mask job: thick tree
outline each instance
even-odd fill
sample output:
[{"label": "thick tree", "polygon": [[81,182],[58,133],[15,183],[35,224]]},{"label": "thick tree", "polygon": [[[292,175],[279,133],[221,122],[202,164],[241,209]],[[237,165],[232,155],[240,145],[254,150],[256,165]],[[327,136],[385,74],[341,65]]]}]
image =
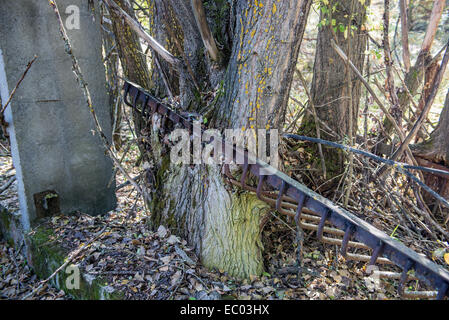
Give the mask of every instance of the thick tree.
[{"label": "thick tree", "polygon": [[[361,84],[349,70],[330,44],[333,39],[347,54],[349,58],[359,70],[363,72],[367,35],[363,27],[366,15],[366,7],[370,3],[357,0],[345,0],[341,1],[321,1],[320,27],[318,35],[313,78],[311,88],[312,107],[316,109],[317,118],[325,123],[330,130],[322,130],[321,138],[329,140],[351,143],[348,138],[356,136],[359,105],[361,93]],[[344,155],[334,149],[323,148],[324,156],[328,177],[334,177],[344,171]],[[300,130],[306,135],[316,136],[316,122],[313,116],[305,116]]]},{"label": "thick tree", "polygon": [[[179,90],[179,108],[189,112],[200,114],[207,119],[208,126],[221,130],[227,128],[264,128],[281,128],[301,42],[311,2],[307,0],[202,1],[194,0],[147,0],[152,22],[160,24],[149,26],[157,40],[167,39],[163,44],[168,51],[173,46],[181,63],[156,47],[158,61],[167,60],[160,69],[164,81],[153,82],[150,91],[163,92],[156,87],[163,85],[174,94]],[[152,168],[154,173],[151,204],[152,222],[155,228],[161,224],[167,225],[176,233],[188,239],[205,266],[224,270],[233,276],[244,277],[261,274],[263,270],[260,222],[269,207],[250,192],[236,192],[223,180],[221,165],[176,165],[171,162],[169,151],[164,143],[157,125],[160,119],[156,114],[148,127],[151,137],[148,145]],[[177,77],[168,76],[176,70]]]},{"label": "thick tree", "polygon": [[[420,144],[412,145],[411,146],[412,151],[418,162],[422,165],[439,169],[449,171],[449,138],[448,140],[449,132],[449,90],[446,97],[446,98],[444,107],[440,115],[439,123],[428,139]],[[449,181],[446,176],[441,176],[429,174],[425,174],[425,182],[434,190],[449,200]],[[428,203],[433,203],[434,201],[431,197],[427,197]]]}]

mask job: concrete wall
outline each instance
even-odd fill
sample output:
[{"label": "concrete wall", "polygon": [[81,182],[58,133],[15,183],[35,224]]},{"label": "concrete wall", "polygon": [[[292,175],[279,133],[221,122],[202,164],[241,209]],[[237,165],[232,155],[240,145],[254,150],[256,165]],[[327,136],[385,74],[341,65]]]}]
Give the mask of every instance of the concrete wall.
[{"label": "concrete wall", "polygon": [[[112,162],[106,155],[98,135],[93,135],[94,124],[72,70],[71,60],[64,50],[64,43],[60,36],[56,17],[47,0],[0,0],[0,89],[2,101],[5,102],[28,63],[34,55],[38,57],[16,94],[5,114],[6,120],[10,125],[9,130],[13,160],[17,172],[19,196],[23,227],[27,230],[37,216],[33,194],[52,189],[58,193],[62,213],[70,213],[77,210],[90,214],[104,213],[114,208],[116,204],[115,193],[115,181],[108,187],[112,177]],[[94,107],[104,130],[110,141],[111,123],[105,81],[105,75],[101,52],[101,34],[98,15],[94,22],[86,0],[56,0],[64,22],[71,15],[65,14],[67,6],[76,5],[80,10],[80,29],[67,31],[92,95]]]}]

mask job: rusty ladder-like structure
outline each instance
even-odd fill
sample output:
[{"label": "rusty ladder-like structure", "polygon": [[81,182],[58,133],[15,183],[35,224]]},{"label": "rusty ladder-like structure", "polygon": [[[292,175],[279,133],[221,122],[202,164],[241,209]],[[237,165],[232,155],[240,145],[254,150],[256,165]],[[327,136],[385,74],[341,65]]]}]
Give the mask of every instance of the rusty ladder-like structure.
[{"label": "rusty ladder-like structure", "polygon": [[[293,217],[298,226],[307,230],[316,230],[318,240],[323,242],[342,246],[340,252],[345,258],[368,262],[370,266],[376,263],[385,264],[394,264],[402,269],[402,273],[384,272],[379,275],[384,278],[399,279],[399,293],[404,294],[404,286],[407,280],[420,280],[437,290],[436,292],[412,293],[407,296],[414,297],[434,297],[439,300],[449,296],[449,272],[442,267],[390,237],[373,226],[344,209],[340,207],[283,173],[260,160],[253,157],[245,151],[224,140],[222,144],[224,150],[226,145],[234,150],[234,157],[239,156],[246,161],[242,165],[242,175],[240,181],[234,180],[229,171],[229,165],[224,164],[224,174],[235,184],[244,189],[255,192],[259,198],[274,207],[280,212]],[[161,126],[165,128],[167,119],[171,121],[174,125],[179,124],[192,133],[194,124],[192,120],[182,116],[152,96],[138,85],[125,80],[124,89],[124,100],[126,104],[136,110],[148,119],[156,112],[162,117]],[[372,251],[371,257],[347,252],[348,246]],[[259,180],[256,188],[246,185],[250,171]],[[324,232],[344,237],[339,239],[324,236]],[[270,176],[261,174],[262,170],[271,172]],[[263,191],[264,187],[271,187],[271,191]],[[414,276],[408,275],[413,270]],[[317,225],[310,222],[317,221]]]}]

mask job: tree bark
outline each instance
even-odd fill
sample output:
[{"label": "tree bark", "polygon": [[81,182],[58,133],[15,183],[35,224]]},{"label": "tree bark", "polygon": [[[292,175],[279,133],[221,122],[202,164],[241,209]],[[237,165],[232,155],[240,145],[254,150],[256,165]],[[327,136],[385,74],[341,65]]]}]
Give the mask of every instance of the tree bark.
[{"label": "tree bark", "polygon": [[[432,59],[430,55],[430,51],[435,37],[445,4],[445,0],[435,0],[432,11],[420,51],[415,63],[406,74],[404,81],[411,95],[414,96],[417,92],[422,83],[424,74],[429,63]],[[405,88],[400,88],[398,92],[399,103],[401,111],[404,112],[410,103],[410,96]],[[392,125],[388,119],[384,119],[385,132],[389,134],[393,131]]]},{"label": "tree bark", "polygon": [[105,22],[108,21],[110,16],[106,14],[106,10],[103,4],[100,8],[101,12],[102,25],[103,51],[106,69],[106,76],[111,112],[111,122],[113,125],[113,142],[116,150],[120,149],[122,142],[120,126],[122,118],[122,105],[118,102],[120,93],[119,82],[119,58],[117,54],[117,47],[114,34],[111,27],[113,26]]},{"label": "tree bark", "polygon": [[402,54],[405,70],[408,74],[411,66],[410,61],[409,40],[408,35],[409,30],[408,11],[408,0],[399,0],[400,13],[401,17],[401,34],[402,50]]},{"label": "tree bark", "polygon": [[[146,58],[142,51],[142,47],[138,35],[130,27],[114,10],[110,10],[110,13],[117,47],[124,75],[127,79],[145,88],[151,88],[151,79],[149,70],[147,64]],[[143,145],[140,138],[144,125],[143,121],[137,113],[133,110],[134,129],[138,139],[139,148],[143,158],[146,158]],[[135,18],[134,11],[128,0],[115,0],[118,5],[128,14]]]},{"label": "tree bark", "polygon": [[[207,117],[208,126],[222,130],[226,128],[263,128],[281,128],[295,66],[311,2],[310,0],[296,1],[262,0],[251,2],[245,0],[229,1],[204,1],[204,9],[211,32],[223,57],[219,63],[214,62],[205,48],[189,0],[171,1],[164,2],[170,5],[182,29],[183,37],[182,47],[185,65],[189,65],[200,85],[201,96],[194,95],[195,86],[187,67],[181,70],[179,77],[180,99],[182,107]],[[270,208],[252,193],[233,190],[223,179],[220,165],[176,165],[170,162],[168,148],[164,145],[157,123],[161,120],[157,115],[152,118],[151,152],[153,156],[155,177],[153,187],[154,195],[151,206],[153,224],[156,229],[159,224],[168,225],[173,231],[187,239],[206,267],[226,270],[230,275],[241,277],[261,274],[263,269],[260,221]]]},{"label": "tree bark", "polygon": [[447,166],[449,169],[449,138],[448,140],[449,132],[449,90],[446,97],[444,108],[441,113],[438,125],[435,129],[431,134],[429,139],[421,144],[413,145],[412,150],[414,154],[420,157],[438,164]]},{"label": "tree bark", "polygon": [[[419,144],[411,145],[412,151],[420,165],[428,166],[443,170],[449,171],[449,90],[446,97],[444,108],[441,113],[438,125],[431,134],[429,139]],[[449,199],[449,179],[445,176],[440,176],[424,173],[425,183],[442,196]],[[429,204],[435,202],[435,200],[428,196],[424,198]]]},{"label": "tree bark", "polygon": [[[320,28],[318,35],[311,92],[313,103],[317,110],[317,115],[320,120],[325,123],[338,135],[337,139],[323,130],[321,134],[322,139],[343,141],[350,131],[350,113],[352,113],[352,131],[355,137],[357,130],[358,111],[361,92],[361,83],[357,80],[353,83],[349,94],[346,67],[336,52],[330,45],[331,39],[335,39],[338,45],[346,51],[350,39],[351,47],[349,58],[359,71],[363,73],[364,63],[364,53],[366,46],[367,35],[362,29],[366,14],[366,6],[370,3],[363,5],[357,0],[345,0],[343,1],[330,1],[324,12],[321,11],[320,21],[327,21],[329,24]],[[323,148],[328,179],[340,174],[344,171],[344,157],[342,153],[328,148]],[[316,136],[315,121],[312,116],[306,116],[303,121],[301,130],[304,135]],[[312,151],[317,152],[316,147],[312,145]],[[353,29],[353,34],[348,27],[349,23]],[[336,10],[332,14],[332,9],[335,5]],[[347,19],[351,18],[351,24]],[[350,93],[352,98],[348,98]]]}]

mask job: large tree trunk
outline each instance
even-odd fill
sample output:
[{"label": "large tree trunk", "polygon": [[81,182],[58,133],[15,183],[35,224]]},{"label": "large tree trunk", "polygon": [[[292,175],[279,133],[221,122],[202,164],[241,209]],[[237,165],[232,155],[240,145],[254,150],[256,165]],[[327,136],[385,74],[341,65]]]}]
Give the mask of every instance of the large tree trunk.
[{"label": "large tree trunk", "polygon": [[[347,53],[349,58],[359,70],[363,72],[367,35],[362,28],[366,15],[366,7],[370,2],[366,2],[363,6],[359,0],[345,0],[341,1],[330,1],[325,10],[321,12],[320,21],[327,21],[329,24],[320,28],[318,35],[313,77],[311,89],[311,97],[319,120],[325,123],[334,132],[322,131],[321,138],[340,142],[349,136],[352,130],[352,136],[356,137],[359,105],[361,93],[361,81],[355,80],[353,74],[348,78],[346,65],[331,46],[331,39],[335,39],[338,44],[343,50],[348,51],[348,43],[350,49]],[[344,157],[342,153],[330,148],[322,148],[329,179],[344,172]],[[313,116],[305,116],[300,129],[304,135],[316,136],[315,120]],[[350,24],[354,29],[352,35],[350,31],[343,31],[348,29],[349,16],[352,20]],[[312,151],[318,154],[316,146],[312,146]],[[332,14],[332,9],[335,5],[336,10]],[[348,79],[353,79],[350,84]],[[315,167],[321,168],[320,164]]]},{"label": "large tree trunk", "polygon": [[[449,171],[449,91],[448,91],[444,107],[441,113],[438,125],[431,134],[428,140],[416,145],[411,145],[411,149],[418,162],[422,165],[439,169]],[[432,174],[424,174],[426,184],[430,186],[435,191],[449,200],[449,179],[445,176],[440,176]],[[426,197],[427,202],[430,204],[434,202],[433,197]]]},{"label": "large tree trunk", "polygon": [[[176,33],[181,39],[182,53],[186,66],[179,75],[180,101],[183,108],[206,115],[209,126],[221,130],[227,128],[281,128],[293,74],[306,21],[311,4],[311,0],[262,0],[249,2],[245,0],[230,1],[203,1],[209,29],[200,33],[195,17],[201,17],[201,14],[194,15],[190,0],[163,1],[176,16],[180,30]],[[155,227],[161,224],[168,225],[172,230],[188,239],[205,266],[224,270],[233,276],[242,277],[261,274],[263,269],[260,221],[269,208],[252,193],[233,190],[223,179],[220,165],[176,165],[170,162],[168,149],[163,143],[156,124],[160,120],[156,114],[153,118],[151,142],[151,150],[155,175],[153,187],[152,220]],[[204,43],[210,43],[215,40],[220,52],[217,61],[211,61],[212,46],[205,48]],[[162,3],[154,0],[156,7]],[[162,12],[157,7],[154,12]],[[201,96],[195,93],[199,89]]]}]

